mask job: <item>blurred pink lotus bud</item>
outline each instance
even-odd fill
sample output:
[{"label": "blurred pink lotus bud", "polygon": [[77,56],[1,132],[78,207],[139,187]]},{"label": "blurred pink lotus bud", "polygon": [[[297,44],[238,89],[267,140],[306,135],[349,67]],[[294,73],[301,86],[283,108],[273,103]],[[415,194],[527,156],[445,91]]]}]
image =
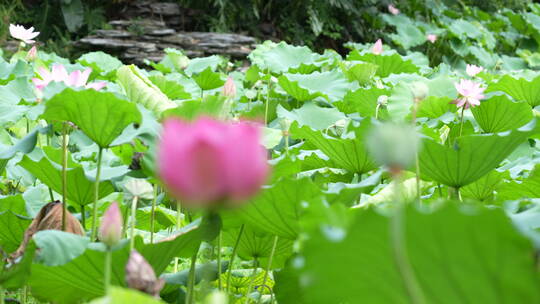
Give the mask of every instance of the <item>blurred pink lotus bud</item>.
[{"label": "blurred pink lotus bud", "polygon": [[10,24],[9,29],[10,35],[14,38],[20,40],[25,43],[28,44],[32,44],[35,42],[34,38],[38,36],[41,32],[34,32],[34,27],[30,27],[29,29],[25,29],[24,26],[20,25],[16,25]]},{"label": "blurred pink lotus bud", "polygon": [[396,8],[393,4],[389,4],[388,7],[388,11],[393,15],[398,15],[400,12],[400,10]]},{"label": "blurred pink lotus bud", "polygon": [[26,58],[27,61],[33,61],[38,57],[37,50],[36,46],[33,46],[28,52]]},{"label": "blurred pink lotus bud", "polygon": [[382,41],[381,39],[378,39],[375,43],[373,47],[372,48],[372,53],[376,55],[378,55],[382,54],[383,50],[383,46]]},{"label": "blurred pink lotus bud", "polygon": [[459,94],[459,97],[455,100],[450,103],[456,104],[457,107],[463,107],[466,109],[480,105],[480,100],[486,97],[482,94],[486,88],[481,88],[481,83],[477,83],[470,80],[461,79],[459,83],[455,83],[455,87]]},{"label": "blurred pink lotus bud", "polygon": [[163,279],[158,279],[152,267],[138,251],[132,250],[125,268],[126,278],[127,287],[144,292],[153,296],[158,297],[161,290],[164,286],[165,282]]},{"label": "blurred pink lotus bud", "polygon": [[223,87],[222,92],[223,96],[227,97],[228,98],[234,98],[236,95],[236,86],[232,77],[229,76],[226,81]]},{"label": "blurred pink lotus bud", "polygon": [[165,121],[161,140],[158,147],[158,167],[161,178],[171,194],[179,199],[188,207],[212,207],[221,202],[228,206],[240,204],[258,192],[264,182],[268,173],[266,150],[261,146],[259,128],[255,123],[247,122],[241,122],[235,123],[218,121],[208,117],[203,117],[194,122],[188,122],[173,118]]},{"label": "blurred pink lotus bud", "polygon": [[474,77],[475,76],[479,73],[483,71],[483,68],[478,66],[474,65],[467,64],[466,67],[466,72],[470,77]]},{"label": "blurred pink lotus bud", "polygon": [[426,39],[432,43],[436,43],[435,42],[437,39],[438,38],[437,35],[433,34],[428,34],[426,38],[428,38]]},{"label": "blurred pink lotus bud", "polygon": [[99,230],[99,237],[100,241],[111,247],[118,243],[121,239],[122,235],[122,230],[123,222],[121,213],[117,202],[113,202],[106,211],[102,218],[101,224]]}]

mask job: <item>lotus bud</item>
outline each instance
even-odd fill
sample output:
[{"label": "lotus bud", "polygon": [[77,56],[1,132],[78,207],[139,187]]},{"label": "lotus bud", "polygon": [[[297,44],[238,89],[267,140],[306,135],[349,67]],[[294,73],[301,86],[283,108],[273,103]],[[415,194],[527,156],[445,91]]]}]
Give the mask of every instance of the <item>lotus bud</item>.
[{"label": "lotus bud", "polygon": [[396,8],[393,4],[389,4],[388,7],[388,11],[393,15],[398,15],[400,12],[400,10]]},{"label": "lotus bud", "polygon": [[34,61],[37,57],[37,50],[36,46],[32,46],[32,47],[28,52],[26,58],[27,61]]},{"label": "lotus bud", "polygon": [[412,165],[415,160],[420,144],[420,140],[418,134],[412,125],[406,124],[385,123],[374,127],[367,136],[367,144],[368,150],[375,160],[382,165],[386,165],[392,170],[400,170],[405,169]]},{"label": "lotus bud", "polygon": [[426,39],[432,43],[436,43],[435,42],[437,39],[438,38],[437,35],[433,34],[428,34],[426,37]]},{"label": "lotus bud", "polygon": [[260,129],[255,123],[247,122],[223,122],[207,117],[203,117],[194,122],[188,122],[172,118],[165,121],[161,140],[158,146],[158,168],[160,177],[171,195],[181,200],[184,206],[194,208],[215,208],[219,203],[228,206],[234,206],[240,204],[257,193],[264,182],[268,173],[268,169],[266,151],[260,143]]},{"label": "lotus bud", "polygon": [[418,102],[423,100],[427,97],[429,93],[429,89],[427,85],[423,82],[417,81],[412,83],[411,82],[410,88],[415,102]]},{"label": "lotus bud", "polygon": [[287,118],[284,118],[280,119],[279,123],[283,133],[283,136],[289,136],[289,130],[292,122],[288,119]]},{"label": "lotus bud", "polygon": [[123,219],[117,202],[113,202],[106,211],[103,216],[101,224],[99,230],[99,237],[100,241],[110,247],[114,246],[121,240],[122,234]]},{"label": "lotus bud", "polygon": [[165,283],[164,279],[158,279],[152,267],[138,251],[132,250],[125,268],[126,276],[126,282],[128,287],[134,289],[147,293],[155,297],[159,297],[159,294]]},{"label": "lotus bud", "polygon": [[379,96],[377,100],[377,104],[381,107],[386,107],[388,104],[388,96],[386,95],[382,95],[380,96]]},{"label": "lotus bud", "polygon": [[223,87],[222,91],[222,95],[228,98],[234,98],[236,95],[236,86],[232,77],[229,76],[226,81]]},{"label": "lotus bud", "polygon": [[378,55],[382,54],[383,50],[383,46],[382,41],[381,39],[378,39],[375,43],[373,47],[372,48],[372,53],[376,55]]}]

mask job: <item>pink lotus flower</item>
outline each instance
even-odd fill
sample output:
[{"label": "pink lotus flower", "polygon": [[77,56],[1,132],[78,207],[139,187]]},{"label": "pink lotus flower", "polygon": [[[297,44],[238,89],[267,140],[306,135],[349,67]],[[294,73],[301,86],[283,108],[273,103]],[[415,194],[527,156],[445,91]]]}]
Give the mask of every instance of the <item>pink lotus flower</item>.
[{"label": "pink lotus flower", "polygon": [[461,79],[459,83],[455,83],[454,85],[460,96],[455,100],[450,103],[457,104],[457,107],[465,107],[466,110],[470,107],[479,106],[480,104],[480,100],[486,97],[482,94],[486,88],[481,88],[481,83],[477,83],[470,80]]},{"label": "pink lotus flower", "polygon": [[25,29],[24,26],[20,25],[16,25],[10,24],[9,31],[10,31],[10,35],[14,38],[22,41],[27,44],[32,44],[35,42],[34,38],[38,36],[41,32],[34,32],[34,27],[30,27],[29,29]]},{"label": "pink lotus flower", "polygon": [[430,43],[435,43],[435,42],[437,39],[438,38],[437,35],[433,34],[428,34],[426,37],[428,41],[432,42]]},{"label": "pink lotus flower", "polygon": [[32,46],[32,47],[27,53],[26,60],[31,61],[35,60],[38,56],[37,50],[36,46]]},{"label": "pink lotus flower", "polygon": [[474,65],[467,64],[466,67],[466,72],[469,76],[473,77],[477,75],[479,73],[483,71],[483,68],[478,66]]},{"label": "pink lotus flower", "polygon": [[375,43],[373,47],[372,48],[372,53],[376,55],[378,55],[382,54],[383,50],[383,46],[382,41],[381,39],[378,39]]},{"label": "pink lotus flower", "polygon": [[52,66],[52,71],[50,72],[46,69],[42,67],[39,68],[39,74],[42,78],[33,78],[32,80],[38,90],[41,90],[51,82],[64,82],[67,86],[76,87],[83,87],[91,89],[99,90],[106,86],[106,82],[95,82],[87,84],[87,82],[92,70],[89,68],[83,71],[77,70],[71,73],[68,73],[64,66],[60,64],[56,64]]},{"label": "pink lotus flower", "polygon": [[104,243],[110,247],[113,246],[119,242],[122,236],[122,230],[123,222],[121,213],[117,202],[113,202],[106,211],[102,219],[101,224],[99,228],[99,240]]},{"label": "pink lotus flower", "polygon": [[227,97],[228,98],[234,98],[236,95],[236,87],[233,78],[229,76],[226,81],[223,87],[222,92],[223,96]]},{"label": "pink lotus flower", "polygon": [[256,193],[264,182],[268,173],[266,150],[260,144],[259,127],[253,123],[247,122],[231,123],[218,121],[211,118],[205,117],[191,123],[172,118],[165,121],[161,141],[158,147],[158,165],[159,173],[165,185],[172,195],[180,199],[183,204],[189,207],[211,207],[221,202],[227,205],[238,205]]},{"label": "pink lotus flower", "polygon": [[388,7],[388,11],[393,15],[398,15],[400,12],[400,10],[396,8],[393,4],[389,4]]}]

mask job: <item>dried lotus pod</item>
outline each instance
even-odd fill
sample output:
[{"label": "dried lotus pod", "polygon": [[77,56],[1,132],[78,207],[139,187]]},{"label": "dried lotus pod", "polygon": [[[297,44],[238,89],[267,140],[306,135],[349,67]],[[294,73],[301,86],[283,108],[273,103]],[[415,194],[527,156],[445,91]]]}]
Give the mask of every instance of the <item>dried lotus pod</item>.
[{"label": "dried lotus pod", "polygon": [[129,288],[135,289],[146,293],[155,297],[159,297],[160,290],[164,287],[165,281],[157,278],[151,265],[146,261],[142,255],[135,250],[132,250],[126,266],[126,282]]},{"label": "dried lotus pod", "polygon": [[[36,232],[46,230],[62,230],[62,216],[63,204],[58,201],[54,201],[43,206],[39,212],[25,232],[23,239],[19,247],[15,252],[11,254],[10,259],[12,261],[23,255],[28,243]],[[67,212],[66,217],[66,232],[67,232],[83,236],[85,231],[79,222],[71,213]]]}]

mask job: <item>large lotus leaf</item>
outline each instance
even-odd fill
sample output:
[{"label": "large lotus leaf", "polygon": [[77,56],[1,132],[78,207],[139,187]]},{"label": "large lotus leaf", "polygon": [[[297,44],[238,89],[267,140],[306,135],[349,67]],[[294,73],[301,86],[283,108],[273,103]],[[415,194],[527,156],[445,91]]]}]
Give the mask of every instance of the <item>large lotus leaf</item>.
[{"label": "large lotus leaf", "polygon": [[[219,65],[223,63],[224,59],[222,57],[215,55],[211,56],[191,59],[185,69],[186,74],[190,76],[193,74],[201,73],[209,67],[211,71],[215,71]],[[166,56],[180,55],[181,60],[185,60],[183,54],[180,54],[178,51],[169,49]],[[176,62],[175,66],[178,71],[182,70],[181,66]]]},{"label": "large lotus leaf", "polygon": [[23,239],[24,233],[30,224],[32,219],[27,217],[16,214],[11,211],[0,212],[0,246],[3,251],[10,253],[16,250],[19,246]]},{"label": "large lotus leaf", "polygon": [[[358,303],[360,298],[362,303],[536,303],[540,301],[540,280],[535,264],[532,243],[518,232],[502,210],[482,208],[473,213],[460,211],[455,205],[448,205],[432,213],[419,212],[411,205],[398,216],[386,217],[372,210],[360,211],[348,231],[340,228],[330,229],[319,229],[310,234],[303,246],[302,254],[293,260],[287,272],[296,271],[299,286],[294,275],[279,276],[276,285],[276,292],[291,292],[298,297],[281,297],[285,303],[298,303],[298,298],[304,298],[304,303]],[[300,290],[294,291],[284,285],[298,286]]]},{"label": "large lotus leaf", "polygon": [[458,137],[452,146],[443,145],[438,143],[431,139],[424,139],[422,149],[419,154],[419,161],[421,174],[443,184],[454,187],[461,187],[471,183],[477,180],[495,168],[522,143],[533,133],[536,122],[532,122],[519,129],[502,133],[473,135]]},{"label": "large lotus leaf", "polygon": [[164,304],[165,302],[159,300],[145,293],[135,290],[126,288],[116,287],[111,287],[106,296],[105,297],[93,300],[90,304],[109,304],[118,303],[141,304]]},{"label": "large lotus leaf", "polygon": [[296,121],[300,126],[305,125],[317,130],[325,130],[333,125],[337,122],[346,118],[346,116],[335,108],[328,108],[320,107],[313,103],[309,102],[304,104],[301,108],[295,109],[289,112],[280,105],[277,108],[277,114],[279,118],[285,118],[292,122]]},{"label": "large lotus leaf", "polygon": [[365,85],[369,83],[373,78],[378,68],[378,66],[374,64],[370,63],[359,63],[361,64],[356,64],[349,68],[342,68],[349,81],[357,81],[361,85]]},{"label": "large lotus leaf", "polygon": [[492,170],[492,171],[485,175],[481,178],[474,182],[460,189],[460,193],[462,197],[467,198],[472,198],[479,201],[492,200],[494,195],[494,191],[500,186],[502,182],[504,177],[509,177],[508,173],[503,173],[496,170]]},{"label": "large lotus leaf", "polygon": [[[454,81],[452,78],[445,76],[440,76],[432,79],[428,79],[420,77],[415,77],[408,81],[399,81],[394,87],[388,101],[388,106],[387,106],[390,117],[394,120],[401,121],[409,117],[412,113],[414,102],[413,90],[415,86],[415,82],[420,82],[427,86],[428,90],[427,95],[428,93],[427,103],[423,109],[423,105],[419,105],[419,111],[424,115],[434,116],[445,110],[450,109],[452,112],[452,108],[447,108],[448,105],[444,105],[444,99],[448,100],[447,98],[453,99],[457,97],[457,92],[454,86]],[[440,100],[432,99],[436,97],[441,98]]]},{"label": "large lotus leaf", "polygon": [[[375,115],[377,110],[378,98],[383,95],[389,95],[390,91],[386,89],[371,88],[367,89],[361,88],[354,91],[348,91],[344,97],[343,101],[339,101],[333,104],[341,111],[347,114],[353,113],[357,113],[364,117],[375,117]],[[383,118],[387,117],[388,113],[384,107],[380,107],[378,117]]]},{"label": "large lotus leaf", "polygon": [[417,73],[420,69],[409,60],[404,60],[401,56],[397,54],[387,55],[377,55],[370,53],[361,54],[356,50],[348,54],[347,60],[362,61],[377,64],[378,68],[375,74],[383,78],[388,76],[392,74],[411,73]]},{"label": "large lotus leaf", "polygon": [[296,179],[284,178],[269,187],[264,188],[259,195],[243,208],[237,211],[244,220],[252,226],[261,230],[280,237],[293,240],[298,236],[299,230],[299,220],[301,216],[301,201],[308,201],[312,198],[321,195],[319,188],[308,178]]},{"label": "large lotus leaf", "polygon": [[96,52],[90,52],[83,55],[77,59],[77,63],[78,62],[93,69],[93,71],[102,74],[106,75],[118,69],[123,65],[121,61],[114,57],[108,54],[101,51]]},{"label": "large lotus leaf", "polygon": [[30,275],[31,271],[31,266],[35,255],[36,247],[34,243],[30,242],[26,248],[22,257],[22,258],[17,260],[14,264],[5,264],[0,274],[0,282],[1,286],[5,289],[12,290],[17,290],[24,287]]},{"label": "large lotus leaf", "polygon": [[14,105],[20,102],[21,98],[27,101],[32,101],[36,99],[36,98],[33,92],[33,85],[29,82],[29,78],[25,77],[20,77],[11,81],[4,86],[0,85],[0,102],[3,104],[7,104]]},{"label": "large lotus leaf", "polygon": [[9,127],[14,124],[21,120],[24,115],[29,111],[29,107],[27,106],[18,105],[0,104],[0,127]]},{"label": "large lotus leaf", "polygon": [[184,86],[178,82],[170,80],[163,76],[159,75],[155,75],[148,78],[155,84],[166,96],[172,100],[181,99],[187,99],[191,98],[191,94],[185,91]]},{"label": "large lotus leaf", "polygon": [[533,107],[540,105],[540,76],[537,77],[529,81],[523,78],[517,79],[509,75],[504,75],[498,82],[490,84],[486,92],[502,91],[506,93],[512,97],[517,101],[524,101],[528,103]]},{"label": "large lotus leaf", "polygon": [[263,71],[268,70],[274,73],[281,73],[300,68],[303,65],[318,65],[317,61],[321,60],[321,56],[311,51],[308,47],[302,46],[293,46],[283,42],[277,44],[269,41],[268,41],[260,45],[248,56],[252,63],[260,67]]},{"label": "large lotus leaf", "polygon": [[7,147],[0,145],[0,159],[9,159],[13,157],[17,152],[21,152],[26,154],[31,152],[35,148],[37,141],[38,133],[44,134],[50,131],[50,127],[45,127],[43,128],[37,128],[28,133],[25,137],[18,141],[15,145]]},{"label": "large lotus leaf", "polygon": [[[245,260],[252,260],[256,257],[262,265],[267,265],[268,259],[272,253],[273,244],[276,236],[251,228],[250,225],[245,225],[242,232],[238,246],[237,252],[238,256]],[[284,262],[292,253],[292,246],[294,241],[284,238],[280,238],[278,237],[273,258],[272,269],[283,267]],[[235,244],[241,228],[236,228],[232,229],[224,230],[222,234],[223,244],[225,246],[233,247]]]},{"label": "large lotus leaf", "polygon": [[56,266],[64,264],[83,254],[87,247],[90,241],[89,238],[67,232],[55,230],[46,230],[42,231],[38,231],[32,238],[36,245],[40,250],[38,256],[41,263],[48,266]]},{"label": "large lotus leaf", "polygon": [[176,107],[176,104],[173,102],[134,65],[124,66],[117,70],[117,81],[123,88],[129,100],[141,104],[153,112],[156,116],[160,116],[162,112],[168,109]]},{"label": "large lotus leaf", "polygon": [[[49,266],[35,263],[32,267],[32,274],[29,282],[34,296],[42,301],[53,301],[57,303],[79,303],[83,300],[89,300],[105,295],[103,280],[105,260],[105,251],[90,247],[82,254],[65,264],[58,266]],[[154,244],[142,244],[142,240],[138,236],[135,247],[145,258],[159,276],[175,256],[191,256],[200,243],[201,236],[196,225],[178,235]],[[125,286],[125,266],[129,256],[129,247],[126,242],[122,247],[113,251],[113,263],[111,279],[112,285]],[[62,240],[52,239],[58,243]]]},{"label": "large lotus leaf", "polygon": [[529,176],[520,183],[514,181],[504,184],[498,192],[498,198],[506,200],[512,200],[524,198],[540,198],[540,164],[537,164],[533,170],[529,174]]},{"label": "large lotus leaf", "polygon": [[533,116],[531,106],[525,102],[514,102],[504,95],[499,96],[494,96],[487,100],[481,102],[480,106],[471,108],[471,110],[476,120],[484,132],[491,133],[506,131],[518,128],[526,124],[532,120]]},{"label": "large lotus leaf", "polygon": [[452,98],[446,97],[440,97],[430,96],[418,103],[417,117],[437,118],[448,112],[456,112],[457,108],[454,104],[451,104]]},{"label": "large lotus leaf", "polygon": [[326,98],[330,102],[341,100],[350,88],[350,84],[340,71],[334,70],[335,71],[319,72],[314,72],[310,74],[294,74],[288,73],[284,74],[278,78],[279,84],[284,90],[296,99],[300,101],[304,101],[313,99],[319,96]]},{"label": "large lotus leaf", "polygon": [[[25,155],[19,163],[19,165],[28,171],[34,176],[53,190],[58,193],[62,193],[62,171],[60,165],[52,162],[46,157],[42,157],[38,160],[34,160]],[[82,166],[78,165],[67,169],[67,191],[66,195],[68,200],[76,203],[80,205],[85,205],[94,202],[94,182],[91,178],[87,177]],[[100,181],[99,192],[98,198],[102,198],[114,192],[114,187],[110,181]]]},{"label": "large lotus leaf", "polygon": [[305,139],[311,144],[322,151],[337,166],[353,173],[363,174],[377,167],[374,161],[368,153],[364,140],[367,133],[372,125],[365,120],[360,126],[354,127],[348,132],[348,136],[344,138],[337,138],[327,135],[321,131],[315,131],[307,126],[299,127],[295,123],[291,128],[291,133],[294,138]]},{"label": "large lotus leaf", "polygon": [[75,91],[71,89],[66,89],[47,102],[45,111],[42,116],[45,119],[55,121],[71,121],[76,125],[90,138],[102,148],[108,147],[124,130],[129,125],[133,123],[141,124],[142,117],[135,104],[119,98],[115,95],[111,93],[99,92],[92,89],[80,91]]},{"label": "large lotus leaf", "polygon": [[193,78],[198,85],[202,90],[208,90],[215,89],[222,86],[225,82],[226,81],[222,79],[220,74],[216,72],[213,72],[210,67],[208,67],[200,73],[194,76],[193,77]]}]

